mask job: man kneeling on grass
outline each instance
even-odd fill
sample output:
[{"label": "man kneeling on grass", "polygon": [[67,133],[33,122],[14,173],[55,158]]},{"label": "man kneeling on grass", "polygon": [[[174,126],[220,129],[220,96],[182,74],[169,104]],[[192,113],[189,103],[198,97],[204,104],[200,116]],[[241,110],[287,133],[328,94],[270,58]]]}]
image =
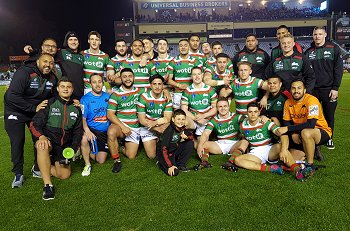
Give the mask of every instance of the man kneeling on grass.
[{"label": "man kneeling on grass", "polygon": [[[280,134],[279,130],[280,128],[272,122],[268,121],[265,123],[261,123],[259,118],[260,112],[258,104],[254,102],[248,104],[247,108],[248,116],[240,125],[240,132],[249,143],[251,148],[248,153],[249,154],[235,156],[233,160],[230,157],[230,161],[240,167],[252,170],[259,170],[265,172],[270,172],[282,175],[283,173],[282,167],[276,164],[279,159],[287,165],[295,175],[297,180],[303,181],[313,173],[312,167],[301,168],[295,161],[288,149],[289,140],[287,135],[282,135],[280,138],[282,143],[273,144],[271,143],[272,133],[279,136]],[[267,162],[273,165],[266,165]]]},{"label": "man kneeling on grass", "polygon": [[47,106],[39,111],[33,118],[30,127],[32,134],[38,139],[35,146],[37,150],[37,155],[38,163],[44,184],[42,199],[47,200],[51,200],[55,198],[55,190],[51,180],[51,175],[61,179],[66,179],[70,177],[71,172],[71,168],[69,164],[63,156],[62,151],[67,147],[72,147],[75,153],[79,148],[83,133],[82,118],[82,114],[79,106],[75,106],[70,98],[73,91],[73,86],[71,81],[65,77],[62,77],[58,84],[57,90],[58,92],[58,96],[50,99]]},{"label": "man kneeling on grass", "polygon": [[194,149],[193,133],[188,130],[185,130],[186,117],[186,113],[181,109],[177,109],[174,113],[170,124],[165,130],[157,144],[157,156],[158,160],[157,164],[161,170],[163,170],[167,175],[172,176],[177,176],[179,173],[179,171],[188,171],[186,164],[192,153]]}]

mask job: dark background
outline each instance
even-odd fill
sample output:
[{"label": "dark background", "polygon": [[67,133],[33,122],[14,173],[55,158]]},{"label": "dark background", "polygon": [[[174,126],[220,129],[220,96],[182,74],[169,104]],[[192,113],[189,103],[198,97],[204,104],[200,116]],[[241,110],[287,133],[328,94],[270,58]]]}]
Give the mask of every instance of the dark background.
[{"label": "dark background", "polygon": [[[76,31],[79,35],[82,49],[87,49],[87,35],[89,31],[95,30],[101,33],[102,37],[102,42],[101,49],[110,55],[114,55],[114,29],[113,22],[125,18],[133,18],[132,0],[108,0],[92,1],[60,0],[0,0],[0,62],[7,62],[8,55],[24,55],[23,46],[26,44],[31,44],[35,47],[40,47],[42,40],[47,37],[54,37],[58,42],[59,47],[62,45],[64,36],[68,30]],[[350,5],[347,0],[330,0],[329,12],[333,11],[337,12],[342,11],[350,12]]]}]

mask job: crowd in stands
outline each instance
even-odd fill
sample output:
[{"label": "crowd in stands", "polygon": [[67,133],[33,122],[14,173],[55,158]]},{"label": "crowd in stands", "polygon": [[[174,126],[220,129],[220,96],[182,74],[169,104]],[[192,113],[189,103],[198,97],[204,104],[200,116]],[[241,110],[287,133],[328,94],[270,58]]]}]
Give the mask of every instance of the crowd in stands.
[{"label": "crowd in stands", "polygon": [[189,13],[175,12],[172,10],[164,10],[157,12],[156,17],[140,14],[136,16],[136,21],[140,23],[166,23],[189,22],[215,22],[232,21],[236,22],[245,21],[266,21],[280,19],[293,19],[323,17],[327,16],[327,11],[321,11],[317,8],[306,8],[302,9],[292,8],[292,9],[284,7],[283,8],[273,9],[266,8],[262,9],[256,9],[241,7],[236,11],[229,11],[232,12],[226,15],[217,13],[213,10],[211,15],[205,10],[198,11],[191,14]]}]

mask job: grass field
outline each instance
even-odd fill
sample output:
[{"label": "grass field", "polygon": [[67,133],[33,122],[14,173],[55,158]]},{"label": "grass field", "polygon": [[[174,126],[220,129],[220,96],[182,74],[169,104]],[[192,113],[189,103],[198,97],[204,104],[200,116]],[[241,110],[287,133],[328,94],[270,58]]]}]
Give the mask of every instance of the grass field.
[{"label": "grass field", "polygon": [[[336,117],[336,126],[334,138],[336,149],[332,151],[321,148],[327,159],[324,163],[327,167],[316,172],[315,176],[303,183],[297,181],[289,174],[281,176],[249,171],[240,169],[237,173],[226,172],[218,167],[228,158],[223,156],[215,156],[210,158],[214,168],[196,172],[183,173],[176,177],[168,177],[155,167],[155,161],[146,158],[144,152],[140,151],[136,160],[122,159],[123,165],[122,171],[116,175],[111,172],[112,159],[103,165],[94,164],[90,177],[81,177],[83,162],[74,163],[72,177],[64,181],[54,179],[54,183],[57,188],[56,199],[52,201],[43,201],[41,197],[43,185],[41,179],[31,177],[30,170],[33,161],[32,144],[28,135],[25,150],[25,183],[23,188],[11,189],[12,179],[9,140],[4,129],[3,114],[3,99],[0,105],[0,145],[1,149],[0,176],[0,230],[350,230],[350,162],[349,158],[350,96],[350,75],[346,74],[343,79]],[[199,161],[193,156],[188,165],[193,165]],[[0,93],[2,99],[5,88],[1,86]]]}]

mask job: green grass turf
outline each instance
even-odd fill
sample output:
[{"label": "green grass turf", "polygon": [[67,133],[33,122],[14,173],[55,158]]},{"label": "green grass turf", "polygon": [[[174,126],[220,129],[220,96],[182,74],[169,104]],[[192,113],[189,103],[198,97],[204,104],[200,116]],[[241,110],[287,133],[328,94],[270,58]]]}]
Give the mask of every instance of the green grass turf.
[{"label": "green grass turf", "polygon": [[[0,230],[202,230],[350,230],[350,184],[349,161],[350,93],[350,75],[348,74],[343,78],[336,118],[336,129],[334,137],[336,149],[332,151],[322,148],[327,160],[324,163],[327,167],[318,171],[314,177],[303,183],[297,181],[289,174],[281,176],[239,169],[237,173],[226,172],[218,166],[228,158],[224,156],[210,156],[214,168],[196,172],[182,173],[177,177],[168,177],[155,167],[155,161],[146,158],[144,152],[140,151],[136,160],[129,160],[122,158],[123,166],[122,171],[116,175],[111,172],[112,159],[103,165],[94,164],[90,177],[81,177],[83,162],[74,163],[72,177],[64,181],[54,179],[54,183],[57,188],[56,200],[46,201],[41,200],[42,180],[31,177],[30,170],[33,161],[32,144],[28,133],[25,148],[25,173],[26,179],[23,189],[10,189],[13,176],[11,169],[9,140],[3,127],[3,106],[1,102],[0,143],[2,160],[0,166]],[[195,165],[198,161],[194,155],[188,165]],[[4,87],[0,87],[1,98],[4,92]]]}]

